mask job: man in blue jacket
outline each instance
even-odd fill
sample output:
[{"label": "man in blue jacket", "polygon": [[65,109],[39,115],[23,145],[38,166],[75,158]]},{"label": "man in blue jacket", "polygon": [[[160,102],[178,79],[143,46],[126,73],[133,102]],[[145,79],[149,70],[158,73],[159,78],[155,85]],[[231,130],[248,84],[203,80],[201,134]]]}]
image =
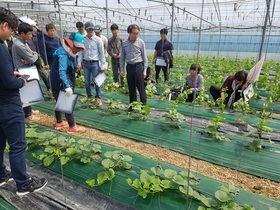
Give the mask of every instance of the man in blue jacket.
[{"label": "man in blue jacket", "polygon": [[[12,12],[4,8],[0,7],[0,72],[1,70],[0,77],[0,186],[13,179],[15,180],[17,188],[16,194],[21,196],[41,189],[47,184],[47,180],[44,178],[30,177],[27,173],[26,169],[25,154],[26,145],[25,134],[25,125],[24,114],[22,109],[22,105],[19,93],[19,88],[22,88],[26,84],[26,80],[20,77],[19,72],[14,72],[14,68],[12,59],[7,49],[4,45],[4,40],[11,36],[12,32],[18,27],[18,19]],[[7,170],[4,164],[4,152],[7,142],[10,147],[9,150],[9,157],[11,172]]]}]

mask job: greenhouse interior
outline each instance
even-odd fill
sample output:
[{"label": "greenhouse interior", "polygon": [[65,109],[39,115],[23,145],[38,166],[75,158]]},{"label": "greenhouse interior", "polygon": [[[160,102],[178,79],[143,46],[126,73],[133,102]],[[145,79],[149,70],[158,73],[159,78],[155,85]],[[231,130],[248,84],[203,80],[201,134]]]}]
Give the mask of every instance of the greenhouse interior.
[{"label": "greenhouse interior", "polygon": [[[36,74],[35,79],[25,79],[26,85],[19,90],[23,110],[32,105],[32,118],[25,117],[25,137],[26,145],[25,156],[27,171],[31,176],[43,177],[48,181],[44,188],[19,197],[15,181],[4,180],[0,185],[0,210],[20,209],[27,210],[59,209],[95,210],[215,210],[280,210],[280,33],[280,3],[275,0],[77,0],[1,0],[0,7],[10,10],[18,19],[18,31],[12,36],[11,59],[15,65],[16,39],[24,40],[20,27],[25,23],[32,28],[32,34],[42,34],[42,45],[38,44],[33,56],[37,56],[39,64],[27,62],[23,57],[21,61],[27,66],[23,74]],[[73,86],[67,86],[56,96],[52,84],[52,70],[63,83],[61,59],[55,57],[61,48],[72,65],[66,64],[73,69],[74,79]],[[53,24],[58,47],[50,54],[54,57],[52,64],[47,62],[49,31],[47,24]],[[10,171],[9,153],[12,146],[5,139],[1,139],[1,145],[5,141],[4,163]],[[117,46],[113,43],[115,30],[121,43],[117,54],[112,53]],[[71,121],[73,114],[78,127],[85,130],[72,132]],[[82,38],[85,49],[76,45],[78,33]],[[7,133],[3,129],[5,123],[0,117],[1,133]],[[58,122],[57,112],[62,113],[63,121]],[[0,75],[0,99],[2,91],[3,79]],[[87,43],[94,43],[103,49],[96,49]],[[88,68],[96,64],[97,74]],[[80,33],[80,28],[84,29],[84,37]],[[105,40],[98,37],[101,33]],[[72,49],[81,51],[76,53]]]}]

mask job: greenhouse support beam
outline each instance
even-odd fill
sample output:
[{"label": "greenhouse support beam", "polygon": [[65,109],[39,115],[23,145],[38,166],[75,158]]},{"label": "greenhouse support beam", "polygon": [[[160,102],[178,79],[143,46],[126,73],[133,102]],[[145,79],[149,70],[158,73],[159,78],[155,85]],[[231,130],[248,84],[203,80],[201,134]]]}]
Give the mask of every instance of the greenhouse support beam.
[{"label": "greenhouse support beam", "polygon": [[174,10],[175,0],[172,0],[172,12],[171,27],[171,34],[170,38],[171,44],[173,41],[173,30],[174,26],[173,28],[174,16]]},{"label": "greenhouse support beam", "polygon": [[258,61],[261,60],[262,53],[264,42],[265,36],[267,25],[268,20],[269,16],[271,1],[272,0],[266,0],[267,5],[266,16],[262,32],[262,36],[260,48],[259,54]]}]

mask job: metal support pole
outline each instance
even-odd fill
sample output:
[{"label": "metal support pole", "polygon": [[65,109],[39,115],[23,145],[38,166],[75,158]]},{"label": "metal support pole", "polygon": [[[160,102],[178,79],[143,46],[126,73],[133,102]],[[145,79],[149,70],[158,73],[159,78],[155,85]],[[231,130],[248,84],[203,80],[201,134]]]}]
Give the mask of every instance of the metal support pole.
[{"label": "metal support pole", "polygon": [[266,16],[263,28],[262,34],[262,38],[260,48],[258,59],[258,61],[261,60],[262,53],[264,42],[265,36],[267,25],[268,20],[269,18],[269,14],[270,10],[271,0],[266,0],[267,8],[266,12]]},{"label": "metal support pole", "polygon": [[109,24],[108,11],[108,0],[106,0],[106,25],[107,31],[106,29],[107,34],[107,38],[109,38]]},{"label": "metal support pole", "polygon": [[170,41],[173,42],[173,29],[174,15],[174,10],[175,0],[172,0],[172,10],[171,25],[171,32]]}]

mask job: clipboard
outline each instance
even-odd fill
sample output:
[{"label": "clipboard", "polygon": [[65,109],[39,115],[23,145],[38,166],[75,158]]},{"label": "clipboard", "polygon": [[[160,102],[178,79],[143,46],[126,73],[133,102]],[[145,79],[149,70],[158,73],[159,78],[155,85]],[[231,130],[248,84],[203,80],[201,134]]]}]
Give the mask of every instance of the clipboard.
[{"label": "clipboard", "polygon": [[30,77],[29,76],[28,81],[34,79],[40,80],[40,79],[37,69],[35,65],[31,66],[20,68],[17,70],[23,75],[29,75]]},{"label": "clipboard", "polygon": [[56,102],[55,108],[55,111],[63,112],[64,113],[69,114],[73,113],[73,111],[75,107],[78,97],[78,94],[72,94],[71,96],[67,96],[65,92],[60,90],[58,98]]},{"label": "clipboard", "polygon": [[159,66],[166,66],[166,64],[165,60],[161,57],[157,57],[156,60],[156,64],[154,65]]},{"label": "clipboard", "polygon": [[99,87],[103,84],[106,79],[106,75],[104,71],[103,73],[99,73],[94,79],[93,77],[93,82]]},{"label": "clipboard", "polygon": [[254,88],[252,83],[248,85],[243,91],[244,100],[247,102],[248,101],[254,96]]},{"label": "clipboard", "polygon": [[30,79],[32,80],[28,80],[26,85],[19,90],[21,100],[23,108],[35,104],[42,102],[45,100],[44,97],[41,87],[38,80],[36,79]]}]

